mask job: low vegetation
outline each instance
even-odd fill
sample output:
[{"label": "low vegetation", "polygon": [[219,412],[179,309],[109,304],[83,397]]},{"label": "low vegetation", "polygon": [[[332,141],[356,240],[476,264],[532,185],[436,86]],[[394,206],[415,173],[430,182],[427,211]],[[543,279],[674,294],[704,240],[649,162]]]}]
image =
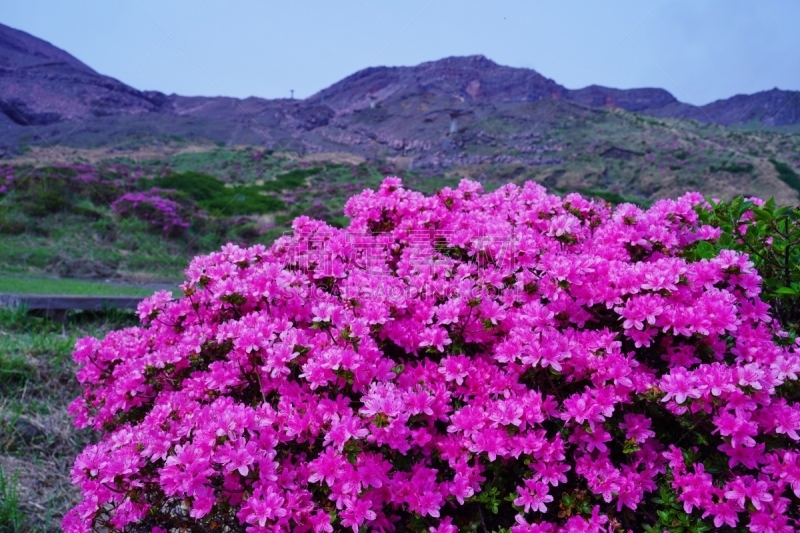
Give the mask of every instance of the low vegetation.
[{"label": "low vegetation", "polygon": [[791,166],[783,162],[778,161],[774,159],[770,159],[771,162],[778,173],[778,177],[788,185],[794,189],[800,192],[800,177]]},{"label": "low vegetation", "polygon": [[0,309],[0,533],[54,533],[60,530],[60,521],[67,508],[75,504],[77,496],[69,481],[69,472],[76,453],[97,437],[90,431],[76,431],[67,412],[67,406],[79,392],[71,355],[75,340],[86,335],[103,335],[108,331],[135,324],[133,313],[111,311],[103,313],[83,312],[69,314],[65,323],[55,323],[22,310]]}]

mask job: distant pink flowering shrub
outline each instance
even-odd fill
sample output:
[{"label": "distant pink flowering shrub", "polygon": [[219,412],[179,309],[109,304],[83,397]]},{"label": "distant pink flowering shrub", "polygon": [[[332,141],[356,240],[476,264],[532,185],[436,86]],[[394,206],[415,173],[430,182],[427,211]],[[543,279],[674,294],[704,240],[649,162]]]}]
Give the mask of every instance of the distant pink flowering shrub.
[{"label": "distant pink flowering shrub", "polygon": [[132,192],[126,193],[111,204],[111,209],[123,217],[135,217],[145,221],[166,234],[179,234],[189,227],[189,223],[184,220],[181,215],[181,206],[173,200],[163,197],[160,190],[153,187],[150,191],[142,192]]},{"label": "distant pink flowering shrub", "polygon": [[0,166],[0,194],[5,195],[12,187],[15,179],[14,168],[9,166]]},{"label": "distant pink flowering shrub", "polygon": [[294,222],[295,237],[280,238],[271,248],[229,246],[191,262],[180,300],[163,291],[143,302],[138,311],[144,326],[79,340],[74,353],[85,394],[70,406],[77,425],[105,431],[105,437],[78,456],[72,474],[84,498],[64,519],[64,531],[234,531],[261,532],[406,531],[441,533],[510,529],[513,533],[641,530],[649,525],[674,531],[744,528],[754,532],[794,532],[800,491],[800,409],[796,401],[800,358],[759,297],[760,279],[746,256],[727,250],[710,259],[687,261],[698,242],[716,240],[719,230],[698,223],[699,194],[658,202],[646,212],[628,203],[615,209],[574,194],[559,199],[532,182],[483,194],[479,184],[468,181],[429,197],[403,189],[398,178],[387,178],[377,192],[367,191],[349,200],[346,210],[352,225],[343,231],[302,216]]}]

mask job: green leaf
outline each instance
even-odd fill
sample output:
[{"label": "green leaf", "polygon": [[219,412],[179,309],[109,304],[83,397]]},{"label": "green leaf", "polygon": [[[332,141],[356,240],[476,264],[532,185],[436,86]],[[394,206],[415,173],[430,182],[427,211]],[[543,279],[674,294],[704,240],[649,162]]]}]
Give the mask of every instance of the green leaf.
[{"label": "green leaf", "polygon": [[754,218],[758,221],[768,221],[772,219],[772,214],[766,210],[755,206],[752,210],[754,215]]},{"label": "green leaf", "polygon": [[711,259],[716,255],[716,251],[713,245],[706,241],[698,242],[696,250],[698,258],[703,259]]},{"label": "green leaf", "polygon": [[792,288],[783,286],[784,287],[778,287],[775,291],[776,294],[781,295],[785,295],[794,296],[798,294],[797,290],[796,290]]},{"label": "green leaf", "polygon": [[734,243],[733,239],[730,234],[724,233],[719,237],[719,238],[717,242],[718,246],[725,248],[732,246]]}]

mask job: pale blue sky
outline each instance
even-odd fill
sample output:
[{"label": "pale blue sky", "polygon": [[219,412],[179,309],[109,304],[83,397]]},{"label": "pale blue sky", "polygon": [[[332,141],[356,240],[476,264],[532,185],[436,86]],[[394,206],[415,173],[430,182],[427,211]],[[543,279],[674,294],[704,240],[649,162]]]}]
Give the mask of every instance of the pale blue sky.
[{"label": "pale blue sky", "polygon": [[700,104],[738,94],[774,88],[800,90],[800,0],[482,0],[278,0],[1,0],[0,21],[52,42],[97,70],[138,88],[190,95],[286,97],[293,88],[297,97],[305,97],[360,69],[380,65],[411,65],[452,55],[483,54],[501,64],[531,68],[571,89],[596,83],[619,88],[664,87],[685,102]]}]

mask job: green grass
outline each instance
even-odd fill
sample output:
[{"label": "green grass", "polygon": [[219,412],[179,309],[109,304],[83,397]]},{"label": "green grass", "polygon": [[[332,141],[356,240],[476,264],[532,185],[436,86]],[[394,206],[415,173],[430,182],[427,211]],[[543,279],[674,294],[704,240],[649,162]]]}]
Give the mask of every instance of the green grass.
[{"label": "green grass", "polygon": [[9,478],[0,466],[0,533],[16,533],[22,531],[23,516],[19,507],[19,503],[17,489],[18,479],[16,473]]},{"label": "green grass", "polygon": [[269,213],[283,209],[285,205],[283,201],[278,198],[262,194],[265,190],[255,186],[242,186],[238,185],[229,187],[223,182],[211,176],[196,172],[183,172],[145,181],[147,185],[151,184],[161,188],[178,190],[196,202],[204,211],[215,216],[230,216]]},{"label": "green grass", "polygon": [[15,348],[13,341],[4,337],[0,341],[0,376],[0,393],[4,393],[13,388],[17,388],[23,386],[30,378],[33,370],[24,357],[19,354]]},{"label": "green grass", "polygon": [[36,278],[29,278],[6,276],[0,276],[0,293],[25,294],[83,295],[88,296],[147,296],[153,291],[142,287],[118,285],[113,284],[70,279]]},{"label": "green grass", "polygon": [[93,221],[71,213],[61,213],[36,219],[30,218],[16,211],[11,212],[16,217],[20,217],[21,232],[14,234],[0,234],[0,273],[26,275],[36,274],[42,276],[45,270],[61,257],[96,261],[117,266],[119,272],[146,272],[159,279],[180,279],[189,259],[199,252],[210,251],[197,249],[197,240],[190,236],[174,239],[164,239],[161,235],[150,230],[146,222],[134,218],[118,219],[105,212],[100,220]]},{"label": "green grass", "polygon": [[196,172],[185,172],[183,173],[177,173],[162,177],[152,180],[152,185],[165,189],[174,189],[182,192],[198,202],[203,202],[211,200],[220,195],[225,195],[225,183],[211,176]]},{"label": "green grass", "polygon": [[[186,153],[166,158],[146,161],[135,164],[143,166],[146,170],[145,175],[164,175],[164,171],[178,173],[182,173],[191,171],[224,178],[230,182],[242,184],[250,184],[256,180],[269,178],[285,171],[284,167],[289,163],[288,159],[273,156],[270,151],[258,150],[254,148],[245,150],[221,148],[200,152]],[[256,158],[257,153],[262,155]]]},{"label": "green grass", "polygon": [[226,216],[249,215],[271,213],[282,210],[286,207],[285,203],[277,197],[263,195],[261,189],[253,186],[243,187],[225,188],[223,194],[205,202],[198,203],[206,212],[216,216]]}]

